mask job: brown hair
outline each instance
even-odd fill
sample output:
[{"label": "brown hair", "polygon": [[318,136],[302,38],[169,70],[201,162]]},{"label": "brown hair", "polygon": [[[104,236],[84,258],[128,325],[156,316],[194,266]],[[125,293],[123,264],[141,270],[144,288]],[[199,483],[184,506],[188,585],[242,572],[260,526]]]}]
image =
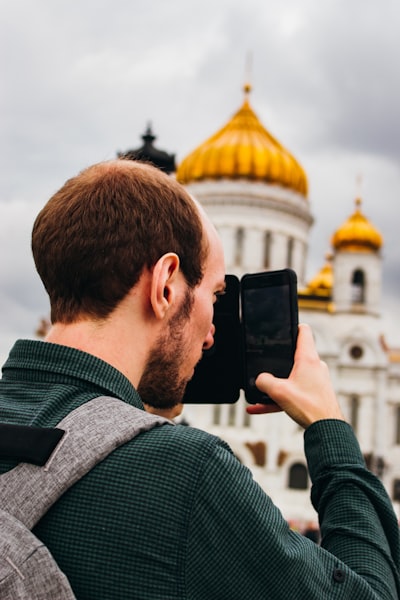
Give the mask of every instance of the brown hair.
[{"label": "brown hair", "polygon": [[204,264],[208,251],[199,214],[195,204],[183,187],[171,177],[147,164],[121,159],[93,165],[68,181],[47,203],[36,218],[32,234],[32,250],[37,270],[50,298],[52,322],[71,323],[83,315],[101,319],[107,317],[137,282],[144,268],[152,268],[159,258],[167,252],[174,252],[180,257],[180,268],[190,288],[194,287],[202,280]]}]

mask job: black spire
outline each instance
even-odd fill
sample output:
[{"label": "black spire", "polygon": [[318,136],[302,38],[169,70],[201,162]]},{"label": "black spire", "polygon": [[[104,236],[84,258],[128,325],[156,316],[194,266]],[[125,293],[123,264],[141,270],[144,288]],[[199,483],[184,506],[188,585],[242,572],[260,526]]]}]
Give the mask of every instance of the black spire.
[{"label": "black spire", "polygon": [[153,143],[156,139],[151,129],[151,124],[149,123],[145,132],[141,137],[144,143],[139,149],[131,149],[123,153],[121,152],[117,153],[118,158],[121,158],[133,160],[137,160],[150,163],[157,167],[168,174],[172,173],[176,170],[175,159],[175,155],[165,152],[154,147]]}]

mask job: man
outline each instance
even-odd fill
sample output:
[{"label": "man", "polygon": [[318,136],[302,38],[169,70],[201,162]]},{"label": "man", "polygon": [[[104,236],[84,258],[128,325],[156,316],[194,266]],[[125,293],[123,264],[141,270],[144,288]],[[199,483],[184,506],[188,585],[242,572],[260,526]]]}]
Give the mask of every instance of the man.
[{"label": "man", "polygon": [[[323,548],[290,530],[279,511],[220,439],[190,427],[165,425],[143,433],[116,450],[65,493],[33,530],[49,547],[80,600],[158,599],[280,599],[284,600],[396,598],[399,588],[399,534],[389,499],[379,481],[365,469],[360,449],[338,406],[327,369],[317,355],[309,327],[301,325],[295,361],[289,380],[279,380],[266,373],[259,376],[256,384],[276,401],[277,407],[248,407],[253,413],[282,409],[305,429],[305,450],[313,483],[312,500],[319,514]],[[169,416],[179,414],[184,390],[204,349],[213,345],[213,304],[224,289],[224,260],[220,241],[208,218],[176,181],[147,165],[126,161],[113,161],[92,166],[64,184],[40,212],[33,227],[32,246],[36,267],[50,297],[52,326],[45,342],[18,340],[6,362],[0,387],[0,407],[3,422],[52,426],[76,407],[101,394],[112,395],[132,405]],[[12,465],[1,464],[3,472]]]}]

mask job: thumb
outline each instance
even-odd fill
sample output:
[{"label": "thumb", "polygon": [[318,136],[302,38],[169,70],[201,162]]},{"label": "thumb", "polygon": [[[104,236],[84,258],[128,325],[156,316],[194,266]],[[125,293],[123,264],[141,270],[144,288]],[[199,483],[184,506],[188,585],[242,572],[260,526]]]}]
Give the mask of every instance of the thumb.
[{"label": "thumb", "polygon": [[273,397],[272,391],[277,381],[280,381],[275,376],[270,373],[266,372],[261,372],[258,376],[256,380],[256,385],[259,390],[269,396]]}]

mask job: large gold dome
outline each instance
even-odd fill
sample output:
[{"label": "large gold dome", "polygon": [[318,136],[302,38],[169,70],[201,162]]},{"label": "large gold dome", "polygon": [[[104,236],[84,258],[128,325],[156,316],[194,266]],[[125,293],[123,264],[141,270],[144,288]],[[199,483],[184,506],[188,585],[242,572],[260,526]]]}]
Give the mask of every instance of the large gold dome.
[{"label": "large gold dome", "polygon": [[246,85],[243,105],[223,127],[187,156],[178,167],[176,175],[178,180],[184,184],[209,179],[237,179],[242,178],[276,184],[293,190],[305,196],[307,195],[307,178],[303,169],[293,156],[265,129],[252,109],[249,102],[248,97],[250,86]]},{"label": "large gold dome", "polygon": [[333,247],[337,250],[364,251],[377,251],[382,245],[383,239],[379,231],[375,228],[361,211],[361,199],[357,197],[355,211],[342,225],[333,235],[331,242]]}]

